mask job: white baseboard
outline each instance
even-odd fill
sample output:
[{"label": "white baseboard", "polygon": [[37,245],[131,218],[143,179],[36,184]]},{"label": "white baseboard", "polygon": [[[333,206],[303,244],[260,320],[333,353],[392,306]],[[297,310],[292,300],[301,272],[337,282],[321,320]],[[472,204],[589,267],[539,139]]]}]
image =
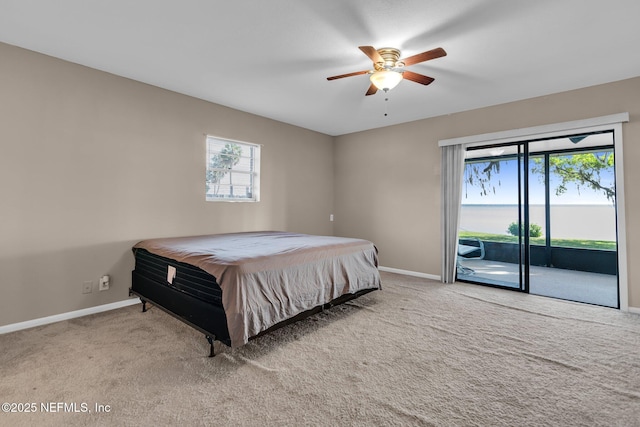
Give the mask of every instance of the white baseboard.
[{"label": "white baseboard", "polygon": [[69,312],[26,321],[2,326],[0,326],[0,334],[4,334],[21,330],[35,327],[89,315],[112,310],[140,303],[140,298],[131,298],[126,300],[121,301]]},{"label": "white baseboard", "polygon": [[636,307],[628,307],[628,312],[640,315],[640,308]]},{"label": "white baseboard", "polygon": [[405,270],[380,266],[377,268],[381,271],[412,276],[416,277],[429,279],[438,281],[442,280],[440,276],[423,273]]}]

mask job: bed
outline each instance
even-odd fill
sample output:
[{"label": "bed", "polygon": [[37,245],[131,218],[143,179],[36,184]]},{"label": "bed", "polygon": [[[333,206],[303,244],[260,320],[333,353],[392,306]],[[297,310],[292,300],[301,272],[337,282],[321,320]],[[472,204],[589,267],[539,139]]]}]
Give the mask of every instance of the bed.
[{"label": "bed", "polygon": [[232,347],[238,347],[263,334],[324,309],[381,288],[376,246],[367,240],[329,236],[319,236],[277,231],[262,231],[142,240],[133,246],[135,261],[130,294],[140,297],[145,312],[147,302],[171,314],[205,334],[210,346],[210,356],[214,355],[214,340]]}]

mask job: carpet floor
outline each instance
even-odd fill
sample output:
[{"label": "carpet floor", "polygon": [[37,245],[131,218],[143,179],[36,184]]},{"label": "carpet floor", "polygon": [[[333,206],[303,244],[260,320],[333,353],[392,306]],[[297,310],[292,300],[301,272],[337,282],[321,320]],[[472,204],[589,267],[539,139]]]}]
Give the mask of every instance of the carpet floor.
[{"label": "carpet floor", "polygon": [[208,358],[208,345],[203,335],[156,308],[142,314],[138,305],[0,336],[0,426],[64,425],[145,426],[171,425],[202,426],[436,426],[640,426],[640,316],[610,309],[466,284],[443,285],[435,281],[382,272],[383,289],[288,326],[234,350],[216,342],[216,357]]}]

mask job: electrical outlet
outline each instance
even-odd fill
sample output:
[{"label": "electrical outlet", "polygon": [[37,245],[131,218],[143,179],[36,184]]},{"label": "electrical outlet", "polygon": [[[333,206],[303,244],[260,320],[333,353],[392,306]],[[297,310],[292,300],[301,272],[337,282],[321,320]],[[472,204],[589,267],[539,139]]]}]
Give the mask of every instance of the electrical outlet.
[{"label": "electrical outlet", "polygon": [[92,293],[93,287],[93,282],[91,281],[85,281],[82,286],[82,293],[85,294]]},{"label": "electrical outlet", "polygon": [[110,279],[108,275],[105,275],[101,277],[99,281],[99,291],[104,291],[109,289],[110,283]]}]

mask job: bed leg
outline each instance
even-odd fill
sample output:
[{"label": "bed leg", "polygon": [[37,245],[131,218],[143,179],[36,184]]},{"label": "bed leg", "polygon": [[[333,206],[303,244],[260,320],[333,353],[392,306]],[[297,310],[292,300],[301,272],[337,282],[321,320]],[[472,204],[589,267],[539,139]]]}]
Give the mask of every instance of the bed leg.
[{"label": "bed leg", "polygon": [[214,349],[214,338],[208,335],[206,335],[206,338],[210,345],[210,352],[209,357],[213,357],[215,356]]},{"label": "bed leg", "polygon": [[146,312],[147,311],[146,304],[147,303],[146,300],[141,299],[142,305],[142,312]]}]

